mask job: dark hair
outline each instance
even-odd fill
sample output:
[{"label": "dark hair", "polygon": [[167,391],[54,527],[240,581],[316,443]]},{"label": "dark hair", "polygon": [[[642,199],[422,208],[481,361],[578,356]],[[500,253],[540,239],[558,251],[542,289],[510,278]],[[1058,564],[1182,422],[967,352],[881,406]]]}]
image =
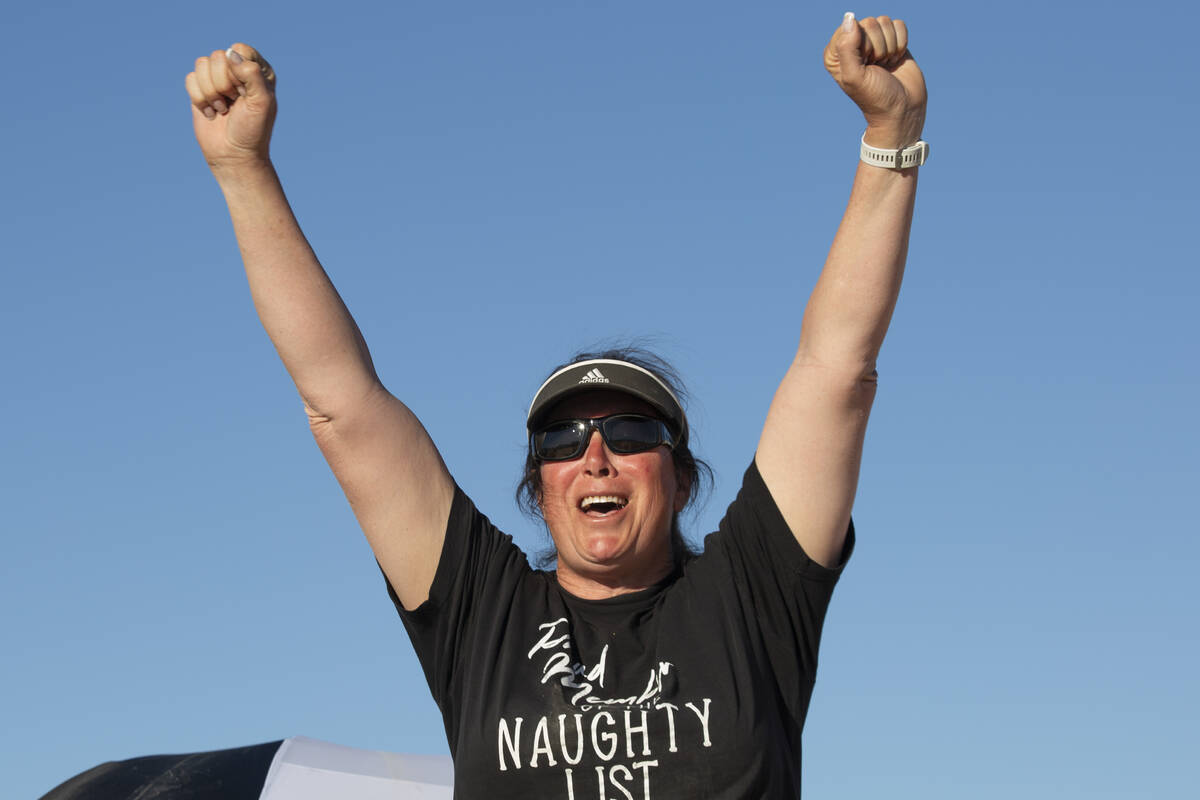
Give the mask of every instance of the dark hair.
[{"label": "dark hair", "polygon": [[[578,361],[597,359],[622,360],[636,365],[653,373],[679,398],[681,404],[686,404],[687,394],[676,369],[662,357],[638,344],[625,343],[594,350],[577,352],[572,358],[548,371],[547,376]],[[708,464],[694,455],[690,446],[694,436],[689,435],[689,440],[676,447],[672,453],[677,478],[689,482],[688,506],[712,486],[712,471]],[[516,500],[519,508],[527,515],[536,519],[542,519],[539,499],[542,489],[540,463],[534,458],[527,442],[523,473],[516,489]],[[680,512],[672,514],[670,535],[673,561],[678,567],[698,552],[684,537],[679,522]],[[552,564],[557,552],[551,547],[537,556],[537,565],[544,568]]]}]

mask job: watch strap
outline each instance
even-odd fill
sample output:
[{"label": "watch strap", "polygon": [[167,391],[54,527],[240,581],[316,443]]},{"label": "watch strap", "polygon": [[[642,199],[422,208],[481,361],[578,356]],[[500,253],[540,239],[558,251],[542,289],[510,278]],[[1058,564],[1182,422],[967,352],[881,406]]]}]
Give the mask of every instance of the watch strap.
[{"label": "watch strap", "polygon": [[873,166],[892,169],[902,169],[920,166],[927,161],[929,154],[929,144],[922,140],[905,148],[897,149],[876,148],[866,143],[864,134],[861,144],[860,157],[862,161]]}]

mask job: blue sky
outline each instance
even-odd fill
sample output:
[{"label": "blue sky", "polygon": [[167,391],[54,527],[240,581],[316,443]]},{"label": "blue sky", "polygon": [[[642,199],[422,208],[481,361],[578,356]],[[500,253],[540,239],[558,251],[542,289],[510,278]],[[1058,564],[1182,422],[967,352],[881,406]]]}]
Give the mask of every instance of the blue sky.
[{"label": "blue sky", "polygon": [[[856,162],[860,117],[820,67],[821,48],[847,8],[821,3],[266,3],[220,9],[148,2],[24,4],[8,18],[11,89],[0,135],[3,151],[0,434],[0,594],[6,657],[0,659],[0,741],[8,796],[32,797],[101,760],[249,744],[296,735],[397,752],[445,753],[439,717],[355,521],[308,435],[298,398],[254,317],[222,199],[193,142],[183,79],[195,57],[240,39],[259,46],[281,75],[274,157],[301,222],[363,329],[385,383],[423,418],[456,478],[490,516],[531,550],[544,540],[513,504],[528,397],[552,364],[604,336],[651,336],[689,379],[696,443],[719,475],[711,498],[689,522],[696,535],[713,529],[750,459],[769,399],[795,345],[801,311],[843,208]],[[973,3],[911,2],[853,11],[904,17],[931,90],[923,172],[906,282],[885,352],[855,513],[860,543],[831,608],[805,741],[805,792],[827,798],[1179,797],[1193,793],[1200,669],[1197,525],[1186,498],[1197,483],[1197,186],[1195,64],[1186,36],[1200,21],[1191,4],[1008,4],[996,15]]]}]

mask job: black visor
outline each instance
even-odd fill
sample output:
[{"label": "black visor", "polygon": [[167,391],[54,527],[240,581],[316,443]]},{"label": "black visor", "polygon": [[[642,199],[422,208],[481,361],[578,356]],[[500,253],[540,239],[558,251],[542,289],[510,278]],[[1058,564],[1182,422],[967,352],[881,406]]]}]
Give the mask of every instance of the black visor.
[{"label": "black visor", "polygon": [[557,403],[573,395],[589,391],[604,390],[620,392],[636,397],[652,406],[667,424],[674,444],[683,445],[688,440],[688,424],[679,400],[664,382],[652,372],[633,363],[614,359],[594,359],[574,363],[557,371],[548,378],[535,394],[527,416],[527,430],[532,434],[546,426],[547,417]]}]

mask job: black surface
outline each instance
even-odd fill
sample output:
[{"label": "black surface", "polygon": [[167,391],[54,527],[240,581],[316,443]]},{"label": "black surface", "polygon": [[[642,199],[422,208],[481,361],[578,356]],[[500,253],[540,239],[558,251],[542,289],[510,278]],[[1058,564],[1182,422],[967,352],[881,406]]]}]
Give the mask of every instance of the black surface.
[{"label": "black surface", "polygon": [[224,750],[185,754],[148,756],[100,764],[66,781],[43,796],[40,800],[218,800],[258,800],[271,762],[283,740]]}]

